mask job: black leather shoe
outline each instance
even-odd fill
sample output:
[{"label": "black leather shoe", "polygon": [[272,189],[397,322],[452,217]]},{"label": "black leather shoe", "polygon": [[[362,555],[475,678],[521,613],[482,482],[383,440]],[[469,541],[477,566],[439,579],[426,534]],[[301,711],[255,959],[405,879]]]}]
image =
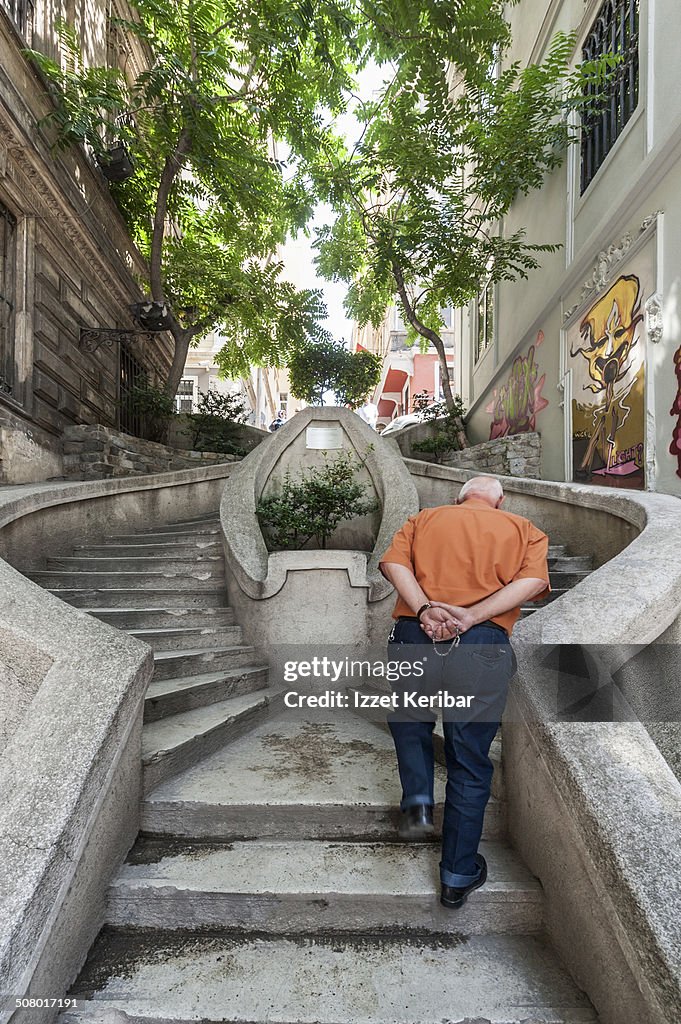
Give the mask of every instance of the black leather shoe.
[{"label": "black leather shoe", "polygon": [[402,814],[398,833],[401,838],[408,839],[417,839],[432,835],[434,831],[433,816],[433,805],[419,804],[407,808]]},{"label": "black leather shoe", "polygon": [[442,884],[441,895],[441,902],[443,906],[450,908],[458,908],[465,904],[468,894],[484,885],[487,879],[487,865],[485,859],[482,855],[476,854],[476,861],[479,865],[481,869],[480,877],[474,882],[465,887],[461,888],[454,887]]}]

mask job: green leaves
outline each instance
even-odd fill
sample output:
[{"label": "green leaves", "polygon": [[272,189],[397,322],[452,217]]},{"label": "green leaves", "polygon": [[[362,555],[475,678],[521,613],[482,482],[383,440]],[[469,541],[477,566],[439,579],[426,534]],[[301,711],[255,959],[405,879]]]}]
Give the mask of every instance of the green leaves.
[{"label": "green leaves", "polygon": [[505,235],[501,225],[516,198],[542,186],[547,175],[559,164],[576,133],[569,115],[580,110],[613,69],[610,56],[572,70],[575,37],[558,33],[541,64],[524,67],[502,61],[510,40],[502,3],[454,0],[418,5],[383,0],[363,5],[373,55],[395,71],[375,101],[357,106],[361,139],[351,153],[323,150],[313,170],[315,181],[335,210],[335,223],[317,232],[317,266],[324,276],[349,282],[345,309],[360,325],[380,326],[388,306],[398,297],[412,342],[418,336],[439,350],[446,387],[440,309],[467,305],[486,282],[523,278],[540,265],[541,254],[556,250],[552,240],[527,242],[522,230]]},{"label": "green leaves", "polygon": [[301,549],[313,539],[319,548],[326,548],[328,540],[341,522],[376,511],[378,507],[377,500],[366,498],[366,487],[354,478],[366,460],[357,459],[351,451],[341,451],[332,460],[324,452],[324,466],[304,471],[296,482],[286,473],[279,493],[260,500],[256,510],[270,550]]},{"label": "green leaves", "polygon": [[329,340],[298,347],[291,355],[288,364],[291,394],[311,405],[321,405],[327,392],[334,392],[337,404],[356,408],[364,402],[380,381],[383,360],[378,355],[362,350],[351,354],[342,343]]}]

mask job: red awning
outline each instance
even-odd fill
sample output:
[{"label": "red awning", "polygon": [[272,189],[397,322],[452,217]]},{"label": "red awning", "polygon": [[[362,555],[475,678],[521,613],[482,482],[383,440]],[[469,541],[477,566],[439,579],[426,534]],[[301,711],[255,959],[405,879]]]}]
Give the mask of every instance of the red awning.
[{"label": "red awning", "polygon": [[389,399],[381,398],[378,403],[378,418],[387,417],[392,418],[393,413],[397,403],[394,399]]},{"label": "red awning", "polygon": [[388,371],[383,388],[383,393],[401,393],[408,376],[407,372],[402,369],[391,367]]}]

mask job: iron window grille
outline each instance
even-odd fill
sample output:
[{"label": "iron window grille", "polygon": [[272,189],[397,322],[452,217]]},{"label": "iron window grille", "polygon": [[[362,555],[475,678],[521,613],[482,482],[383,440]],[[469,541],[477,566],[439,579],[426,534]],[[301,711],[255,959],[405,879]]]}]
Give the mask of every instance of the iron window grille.
[{"label": "iron window grille", "polygon": [[127,345],[123,343],[120,347],[120,401],[119,426],[122,431],[137,437],[142,436],[144,427],[144,417],[132,400],[132,392],[135,387],[142,386],[147,383],[148,375],[145,369]]},{"label": "iron window grille", "polygon": [[194,390],[194,383],[193,379],[181,379],[179,385],[177,393],[180,396],[193,396]]},{"label": "iron window grille", "polygon": [[32,0],[0,0],[0,2],[11,18],[20,33],[29,44],[32,42],[34,18],[34,5]]},{"label": "iron window grille", "polygon": [[581,146],[581,173],[580,194],[584,192],[604,162],[637,107],[639,94],[639,0],[607,0],[600,9],[582,49],[583,60],[597,59],[607,53],[617,54],[621,60],[608,82],[603,86],[592,85],[587,92],[587,104],[582,119]]},{"label": "iron window grille", "polygon": [[15,381],[14,338],[15,308],[16,223],[16,217],[0,202],[0,393],[13,394]]},{"label": "iron window grille", "polygon": [[180,414],[187,413],[192,413],[193,409],[193,403],[191,399],[181,398],[178,402],[178,410]]}]

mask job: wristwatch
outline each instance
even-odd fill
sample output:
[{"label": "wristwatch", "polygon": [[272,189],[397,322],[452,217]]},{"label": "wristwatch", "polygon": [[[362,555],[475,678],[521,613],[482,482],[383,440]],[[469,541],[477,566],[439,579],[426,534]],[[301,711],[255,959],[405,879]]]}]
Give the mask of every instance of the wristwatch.
[{"label": "wristwatch", "polygon": [[418,609],[416,616],[419,622],[421,621],[421,617],[424,612],[432,607],[431,603],[427,602]]}]

